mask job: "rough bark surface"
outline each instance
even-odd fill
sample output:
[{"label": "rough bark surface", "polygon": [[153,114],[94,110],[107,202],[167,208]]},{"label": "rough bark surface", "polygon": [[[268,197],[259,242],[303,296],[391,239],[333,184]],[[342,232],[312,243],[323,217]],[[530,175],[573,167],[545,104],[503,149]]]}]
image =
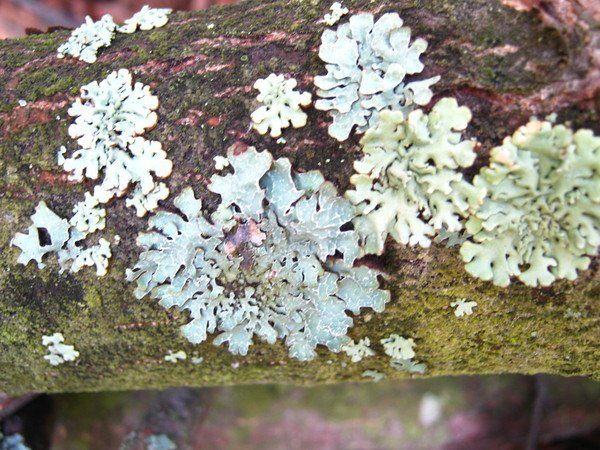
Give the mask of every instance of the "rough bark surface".
[{"label": "rough bark surface", "polygon": [[[65,31],[0,42],[0,270],[0,390],[15,393],[30,391],[82,391],[265,382],[312,383],[359,380],[364,369],[378,370],[395,379],[408,375],[390,368],[378,341],[393,332],[416,339],[417,359],[428,364],[427,375],[515,372],[526,373],[542,372],[600,377],[598,315],[600,284],[598,260],[574,282],[556,282],[551,288],[531,289],[519,283],[503,289],[467,276],[457,250],[436,246],[426,250],[404,248],[389,242],[384,256],[368,260],[388,273],[384,286],[392,291],[392,301],[382,315],[366,313],[356,317],[351,337],[370,337],[378,356],[353,365],[345,355],[319,350],[319,357],[307,364],[288,359],[284,344],[268,345],[256,341],[247,357],[236,357],[208,342],[194,347],[179,335],[179,326],[187,321],[186,314],[165,310],[150,299],[135,300],[123,271],[138,259],[135,237],[147,225],[119,200],[109,206],[105,237],[121,235],[121,245],[115,246],[108,276],[97,279],[92,270],[59,276],[53,262],[44,270],[16,264],[18,250],[8,245],[16,230],[26,230],[35,205],[42,199],[64,218],[93,184],[70,184],[55,159],[58,146],[73,144],[66,131],[70,122],[66,112],[82,85],[105,77],[112,69],[129,68],[136,80],[150,85],[160,100],[159,125],[145,136],[162,141],[175,166],[168,183],[172,194],[165,207],[184,186],[191,185],[211,208],[217,199],[205,189],[213,168],[212,159],[238,140],[289,158],[296,169],[319,169],[344,192],[359,150],[356,138],[339,144],[327,135],[327,114],[310,109],[308,126],[285,133],[285,146],[257,134],[249,126],[255,93],[251,86],[256,79],[274,72],[296,77],[304,90],[313,90],[312,77],[325,71],[316,53],[324,25],[318,21],[330,6],[330,2],[259,0],[197,13],[174,14],[165,28],[128,35],[118,34],[111,48],[103,49],[95,65],[56,57],[56,48],[68,37]],[[478,164],[485,164],[487,151],[531,116],[557,112],[559,120],[600,131],[600,68],[598,15],[593,2],[547,2],[542,12],[534,10],[536,2],[481,0],[345,1],[352,11],[398,12],[416,35],[429,40],[424,76],[442,75],[434,90],[438,97],[451,95],[472,109],[474,117],[469,133],[480,140]],[[53,368],[46,363],[40,336],[60,331],[81,354],[77,362]],[[456,319],[449,305],[458,297],[477,301],[476,315]],[[169,349],[204,356],[204,364],[166,363],[163,358]]]}]

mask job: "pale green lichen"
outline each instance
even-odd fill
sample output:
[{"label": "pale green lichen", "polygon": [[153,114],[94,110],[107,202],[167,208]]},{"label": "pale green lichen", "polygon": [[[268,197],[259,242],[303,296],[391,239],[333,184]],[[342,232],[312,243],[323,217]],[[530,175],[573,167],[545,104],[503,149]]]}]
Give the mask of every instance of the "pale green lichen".
[{"label": "pale green lichen", "polygon": [[172,170],[172,162],[168,160],[160,142],[147,140],[139,136],[147,130],[155,126],[157,121],[158,98],[150,93],[150,88],[140,83],[133,83],[131,74],[125,68],[111,73],[99,83],[95,80],[81,88],[81,98],[75,101],[67,113],[76,118],[69,128],[69,134],[81,146],[68,158],[63,157],[66,150],[63,146],[58,154],[58,161],[69,174],[69,180],[81,182],[85,178],[98,179],[104,170],[104,176],[102,182],[94,188],[94,196],[100,203],[106,203],[114,197],[119,197],[125,194],[130,184],[137,186],[127,204],[136,208],[137,215],[141,217],[158,206],[158,201],[167,197],[168,189],[164,184],[155,182],[154,177],[163,178],[169,176]]},{"label": "pale green lichen", "polygon": [[336,30],[325,30],[322,36],[322,41],[319,51],[319,57],[326,63],[327,75],[314,77],[317,88],[317,95],[323,98],[316,101],[315,108],[331,112],[333,122],[329,127],[329,134],[340,141],[346,140],[356,126],[356,133],[364,133],[369,127],[377,126],[380,110],[399,110],[405,112],[412,110],[415,105],[425,105],[431,100],[432,94],[430,86],[439,80],[439,76],[423,80],[406,82],[405,77],[421,72],[424,67],[420,60],[420,55],[427,49],[427,42],[421,38],[410,43],[411,29],[403,26],[402,20],[397,13],[384,14],[376,23],[372,14],[364,13],[351,16],[349,22],[338,26]]},{"label": "pale green lichen", "polygon": [[125,20],[124,24],[118,27],[117,31],[124,33],[130,34],[136,31],[138,28],[145,31],[164,26],[168,21],[168,16],[173,11],[169,8],[151,8],[147,5],[145,5],[129,19]]},{"label": "pale green lichen", "polygon": [[575,280],[578,270],[586,270],[590,263],[590,256],[596,255],[600,244],[600,139],[589,130],[582,129],[574,133],[568,127],[534,119],[504,140],[502,145],[493,149],[490,154],[490,166],[483,169],[474,180],[474,186],[488,191],[486,199],[473,213],[465,227],[472,237],[461,246],[461,253],[469,273],[484,280],[492,280],[497,286],[508,286],[513,275],[529,286],[547,286],[557,279]]},{"label": "pale green lichen", "polygon": [[382,373],[375,370],[365,370],[362,374],[363,379],[364,378],[368,378],[372,379],[373,382],[379,382],[386,378],[386,375]]},{"label": "pale green lichen", "polygon": [[297,85],[297,81],[293,78],[287,79],[282,75],[271,74],[266,78],[257,80],[254,85],[255,89],[259,90],[259,94],[256,98],[262,105],[250,115],[253,122],[253,127],[261,134],[265,134],[270,130],[271,137],[277,137],[281,136],[282,129],[289,127],[290,123],[294,128],[299,128],[305,126],[307,121],[307,115],[302,111],[301,107],[311,105],[312,97],[309,92],[297,92],[295,89]]},{"label": "pale green lichen", "polygon": [[385,353],[393,359],[396,360],[411,360],[415,355],[414,349],[415,345],[414,340],[410,338],[406,338],[402,337],[397,334],[392,334],[387,338],[381,339],[380,341],[384,348]]},{"label": "pale green lichen", "polygon": [[73,31],[67,42],[61,45],[58,49],[57,57],[62,59],[66,55],[72,56],[88,63],[92,63],[96,61],[97,57],[97,53],[100,48],[110,46],[115,34],[116,26],[111,15],[107,14],[97,21],[93,21],[89,16],[85,16],[85,23]]},{"label": "pale green lichen", "polygon": [[473,309],[479,305],[474,301],[467,301],[466,299],[462,298],[454,302],[451,302],[450,305],[454,309],[454,313],[456,317],[461,317],[465,315],[473,315]]},{"label": "pale green lichen", "polygon": [[167,355],[164,356],[164,360],[171,363],[176,363],[180,361],[183,361],[187,359],[187,355],[185,351],[181,350],[176,352],[169,350]]},{"label": "pale green lichen", "polygon": [[129,280],[137,280],[136,296],[140,298],[149,294],[167,308],[174,306],[190,311],[191,322],[182,328],[183,335],[193,343],[204,342],[208,333],[221,332],[212,342],[216,345],[227,342],[232,353],[245,355],[255,335],[269,343],[284,338],[292,357],[302,360],[313,359],[316,345],[324,345],[335,352],[350,341],[346,334],[353,322],[346,310],[358,314],[363,306],[382,312],[390,294],[379,289],[378,273],[366,267],[352,267],[360,252],[357,236],[352,230],[344,230],[356,213],[350,203],[337,195],[335,187],[316,172],[292,174],[289,160],[282,158],[275,161],[269,153],[250,148],[241,154],[230,153],[228,157],[234,173],[225,176],[213,175],[209,189],[221,195],[222,203],[209,220],[190,187],[175,199],[175,205],[186,218],[174,213],[160,212],[150,219],[149,226],[157,231],[140,234],[138,244],[144,249],[136,266],[126,274]]},{"label": "pale green lichen", "polygon": [[352,341],[341,348],[350,358],[352,362],[360,362],[364,358],[373,356],[377,353],[370,348],[370,340],[367,336],[366,338],[361,339],[357,342]]},{"label": "pale green lichen", "polygon": [[326,13],[323,20],[328,26],[333,26],[345,15],[350,11],[339,2],[334,2],[330,8],[331,13]]},{"label": "pale green lichen", "polygon": [[76,360],[79,356],[79,352],[74,349],[74,346],[64,344],[64,336],[60,333],[55,333],[50,336],[42,336],[42,345],[46,346],[49,353],[43,357],[52,365],[57,366],[62,364],[65,362],[71,362]]},{"label": "pale green lichen", "polygon": [[[69,239],[69,224],[66,220],[61,218],[48,208],[45,202],[41,201],[37,206],[35,212],[31,217],[33,223],[28,229],[27,234],[17,233],[11,241],[11,245],[21,248],[21,253],[16,261],[21,264],[27,265],[29,261],[33,260],[37,262],[38,268],[43,269],[46,265],[42,260],[47,253],[59,251]],[[49,242],[43,242],[40,234],[42,230],[46,230],[48,234]]]},{"label": "pale green lichen", "polygon": [[474,207],[481,203],[485,191],[471,186],[456,169],[472,166],[476,155],[474,151],[475,141],[461,139],[461,131],[467,127],[472,115],[467,107],[459,107],[455,99],[445,97],[435,105],[428,115],[421,110],[412,111],[406,118],[401,111],[382,111],[378,126],[366,132],[361,142],[365,157],[353,164],[357,172],[350,180],[356,190],[346,191],[346,196],[357,206],[360,214],[354,223],[365,242],[365,250],[370,253],[382,253],[388,233],[399,243],[428,247],[434,234],[438,232],[458,232],[463,226],[461,219]]}]

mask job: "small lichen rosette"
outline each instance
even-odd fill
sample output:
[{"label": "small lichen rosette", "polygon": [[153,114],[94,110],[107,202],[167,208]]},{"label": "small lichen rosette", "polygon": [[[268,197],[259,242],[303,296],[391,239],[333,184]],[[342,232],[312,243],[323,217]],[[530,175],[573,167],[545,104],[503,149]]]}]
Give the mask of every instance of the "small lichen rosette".
[{"label": "small lichen rosette", "polygon": [[360,142],[365,156],[354,164],[357,173],[350,180],[356,189],[346,191],[346,196],[358,208],[359,216],[353,221],[364,242],[367,253],[382,253],[388,233],[399,243],[429,247],[432,236],[441,231],[454,232],[461,230],[463,226],[461,219],[466,216],[469,210],[481,202],[484,191],[468,183],[457,169],[471,166],[476,156],[474,151],[475,141],[462,139],[461,132],[467,127],[472,115],[467,107],[459,107],[455,99],[445,97],[437,103],[429,114],[417,109],[405,117],[401,111],[382,111],[378,126],[368,131]]},{"label": "small lichen rosette", "polygon": [[355,231],[342,229],[354,216],[354,208],[350,203],[337,195],[336,189],[317,172],[292,175],[289,159],[283,158],[274,161],[270,153],[250,148],[241,154],[228,156],[235,173],[211,178],[209,189],[221,196],[222,202],[211,218],[207,217],[200,200],[195,199],[191,188],[186,188],[175,200],[175,206],[184,216],[170,212],[159,212],[148,221],[152,232],[139,234],[138,243],[143,249],[138,264],[126,274],[129,281],[137,280],[136,297],[141,298],[148,294],[159,300],[162,306],[189,310],[191,322],[181,328],[184,336],[193,343],[205,342],[208,333],[221,332],[214,340],[215,346],[227,342],[231,353],[246,355],[254,335],[271,344],[278,339],[285,340],[290,356],[302,360],[313,359],[316,345],[324,345],[336,352],[351,340],[345,335],[353,322],[347,311],[358,314],[363,306],[382,312],[390,294],[380,289],[376,271],[365,267],[353,267],[354,259],[361,255]]},{"label": "small lichen rosette", "polygon": [[283,129],[289,127],[290,123],[294,128],[299,128],[305,126],[307,122],[307,115],[303,112],[301,107],[310,105],[313,96],[308,92],[299,92],[294,89],[297,87],[297,81],[293,78],[287,79],[282,75],[271,74],[266,78],[257,80],[254,85],[255,89],[259,90],[259,94],[256,98],[262,105],[250,115],[253,122],[253,127],[261,134],[265,134],[270,130],[271,137],[280,137]]},{"label": "small lichen rosette", "polygon": [[172,168],[172,161],[168,160],[160,142],[147,140],[140,136],[157,123],[157,116],[155,111],[158,107],[158,98],[150,93],[150,87],[138,82],[133,84],[131,75],[125,68],[111,73],[99,83],[96,80],[81,88],[81,98],[76,100],[67,113],[76,118],[69,128],[69,135],[76,140],[80,147],[68,158],[63,157],[66,150],[64,146],[59,153],[59,162],[69,174],[69,180],[80,182],[85,178],[98,179],[103,171],[103,181],[94,188],[94,196],[100,203],[106,203],[114,197],[124,196],[130,184],[136,184],[136,188],[127,202],[128,206],[135,206],[138,217],[157,206],[157,201],[166,198],[169,189],[162,183],[157,183],[154,178],[164,178],[170,175]]},{"label": "small lichen rosette", "polygon": [[492,280],[497,286],[508,286],[513,275],[529,286],[548,286],[557,279],[575,280],[578,270],[586,270],[591,262],[589,256],[596,255],[600,244],[600,139],[589,130],[580,130],[575,133],[563,125],[555,125],[551,122],[534,119],[504,140],[503,144],[491,151],[489,167],[484,168],[474,180],[475,186],[488,190],[487,198],[468,220],[466,228],[472,236],[470,240],[462,244],[461,253],[469,273],[484,280]]},{"label": "small lichen rosette", "polygon": [[421,72],[424,67],[420,60],[420,55],[427,49],[427,41],[417,38],[411,45],[410,41],[411,33],[410,28],[403,26],[403,22],[397,13],[384,14],[376,23],[372,14],[363,13],[350,17],[349,22],[338,26],[336,30],[324,30],[319,53],[320,58],[326,63],[327,75],[314,77],[317,88],[317,95],[322,98],[316,101],[315,108],[331,112],[334,121],[329,127],[329,134],[340,141],[346,140],[355,126],[358,133],[364,133],[367,129],[376,125],[380,111],[388,109],[409,112],[416,105],[425,105],[431,100],[432,94],[430,86],[438,81],[439,77],[407,82],[404,77]]}]

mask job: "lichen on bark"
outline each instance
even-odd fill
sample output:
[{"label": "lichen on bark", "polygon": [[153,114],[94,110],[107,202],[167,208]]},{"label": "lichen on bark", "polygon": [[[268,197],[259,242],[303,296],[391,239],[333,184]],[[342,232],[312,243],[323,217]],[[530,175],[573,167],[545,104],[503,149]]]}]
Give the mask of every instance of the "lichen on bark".
[{"label": "lichen on bark", "polygon": [[[63,31],[0,42],[0,173],[0,249],[0,390],[15,393],[34,390],[51,392],[264,382],[313,383],[362,380],[364,370],[377,370],[394,379],[410,375],[392,368],[378,341],[394,333],[416,340],[419,360],[427,364],[427,375],[503,372],[542,372],[600,377],[598,341],[598,304],[600,281],[597,257],[575,282],[561,281],[548,288],[531,289],[519,284],[503,289],[472,278],[464,271],[458,251],[434,244],[430,249],[409,249],[388,241],[385,254],[364,262],[388,273],[384,286],[393,296],[384,313],[355,315],[351,339],[370,338],[377,356],[344,366],[347,356],[320,349],[314,362],[301,363],[288,359],[284,343],[255,345],[246,357],[234,356],[208,342],[195,347],[179,334],[179,327],[188,321],[186,314],[166,311],[151,301],[133,299],[133,287],[124,281],[124,272],[137,260],[136,234],[146,228],[146,220],[135,218],[122,202],[109,204],[105,234],[121,236],[121,244],[115,248],[111,270],[101,282],[91,273],[58,275],[50,263],[46,270],[16,265],[18,250],[7,247],[16,230],[25,229],[36,204],[43,199],[59,216],[66,217],[90,186],[69,183],[54,157],[61,143],[69,142],[67,110],[81,86],[122,67],[129,70],[161,99],[158,126],[147,133],[149,139],[162,141],[176,168],[168,183],[174,198],[189,183],[208,208],[214,209],[219,199],[207,189],[215,155],[225,155],[226,148],[239,141],[270,150],[276,158],[286,156],[300,171],[318,169],[343,192],[348,189],[353,162],[359,155],[357,138],[339,144],[327,135],[327,114],[310,109],[308,126],[287,132],[285,147],[251,130],[249,115],[254,108],[252,83],[275,71],[297,79],[301,91],[313,91],[312,76],[324,72],[316,51],[324,25],[316,23],[330,7],[330,1],[249,0],[236,6],[212,9],[205,12],[173,14],[164,28],[128,35],[119,34],[93,65],[56,57],[56,49],[70,33]],[[496,0],[434,0],[376,1],[344,1],[351,12],[398,12],[414,34],[429,40],[423,77],[442,75],[435,92],[456,98],[474,112],[470,136],[476,135],[481,143],[479,162],[485,164],[487,151],[534,114],[558,113],[558,121],[571,120],[574,128],[587,127],[598,133],[600,102],[591,61],[584,58],[593,27],[555,30],[544,25],[535,13],[523,13],[504,6]],[[45,363],[39,337],[57,329],[77,345],[80,356],[76,363],[53,370]],[[163,358],[169,348],[204,356],[203,364],[166,364]],[[457,321],[449,304],[457,298],[478,302],[477,315]],[[569,317],[567,310],[582,312],[579,318]],[[18,106],[18,99],[26,99],[27,106]]]}]

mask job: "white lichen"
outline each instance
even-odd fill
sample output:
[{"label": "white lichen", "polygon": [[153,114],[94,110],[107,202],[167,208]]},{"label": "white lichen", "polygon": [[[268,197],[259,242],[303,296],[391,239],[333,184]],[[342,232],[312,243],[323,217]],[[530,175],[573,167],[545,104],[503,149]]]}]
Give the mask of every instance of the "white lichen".
[{"label": "white lichen", "polygon": [[402,337],[397,334],[392,334],[387,338],[381,339],[380,341],[384,348],[385,353],[394,360],[411,360],[415,355],[414,348],[416,345],[412,338],[406,338]]},{"label": "white lichen", "polygon": [[474,301],[467,301],[464,297],[454,302],[450,303],[450,307],[454,308],[454,313],[456,317],[461,317],[465,315],[473,315],[473,309],[479,305]]},{"label": "white lichen", "polygon": [[154,28],[158,28],[164,26],[169,20],[169,14],[173,11],[169,8],[151,8],[147,5],[145,5],[129,19],[125,20],[124,24],[118,27],[117,30],[122,33],[127,33],[129,34],[135,32],[138,28],[141,30],[150,30]]},{"label": "white lichen", "polygon": [[373,380],[373,382],[379,382],[386,378],[386,375],[375,370],[365,370],[362,374],[363,379],[364,378],[369,378]]},{"label": "white lichen", "polygon": [[22,435],[17,433],[8,436],[4,436],[0,432],[0,450],[31,450],[25,443],[24,439]]},{"label": "white lichen", "polygon": [[[45,264],[42,260],[47,253],[59,251],[69,239],[69,225],[67,220],[61,218],[48,208],[45,202],[41,201],[37,206],[34,213],[31,217],[33,223],[28,229],[27,234],[17,233],[11,241],[11,245],[20,248],[21,252],[17,260],[18,263],[26,265],[32,260],[36,261],[39,269],[45,268]],[[46,230],[47,236],[42,235],[42,230]]]},{"label": "white lichen", "polygon": [[324,17],[324,21],[328,26],[332,26],[339,22],[340,19],[349,12],[348,8],[344,7],[340,2],[334,2],[330,8],[331,13],[327,13]]},{"label": "white lichen", "polygon": [[18,102],[19,106],[23,107],[27,105],[27,101],[23,99],[19,99]]},{"label": "white lichen", "polygon": [[164,356],[164,360],[171,363],[176,363],[187,359],[187,355],[185,351],[181,350],[176,352],[171,351],[173,350],[168,350],[168,354]]},{"label": "white lichen", "polygon": [[99,201],[87,191],[84,200],[76,204],[73,210],[74,215],[72,217],[69,222],[76,230],[87,235],[103,229],[105,228],[106,220],[106,210],[103,208],[98,208]]},{"label": "white lichen", "polygon": [[65,248],[58,251],[58,260],[61,273],[68,269],[70,272],[77,273],[84,267],[96,266],[96,274],[100,277],[106,275],[110,259],[112,255],[111,251],[110,244],[106,239],[100,238],[97,245],[85,248],[77,244],[85,239],[86,235],[76,230],[72,230],[70,238]]},{"label": "white lichen", "polygon": [[110,46],[115,34],[116,26],[111,15],[106,14],[99,20],[95,22],[88,16],[85,17],[85,23],[73,31],[67,42],[61,45],[58,49],[58,58],[64,58],[65,55],[70,55],[88,63],[92,63],[96,61],[99,48]]},{"label": "white lichen", "polygon": [[424,374],[426,370],[426,365],[417,361],[413,361],[412,359],[392,359],[390,362],[390,366],[394,369],[407,372],[413,374]]},{"label": "white lichen", "polygon": [[364,13],[351,16],[349,22],[338,26],[336,30],[324,30],[319,53],[320,58],[326,63],[327,75],[314,77],[317,88],[317,95],[322,98],[316,101],[315,108],[331,112],[333,122],[329,127],[329,134],[340,141],[347,139],[354,127],[357,133],[363,133],[369,128],[377,125],[380,111],[389,109],[402,111],[407,113],[417,105],[425,105],[431,100],[432,94],[430,86],[438,81],[439,77],[415,81],[405,81],[406,76],[416,74],[422,71],[424,67],[419,58],[428,46],[424,39],[416,39],[411,45],[410,40],[410,28],[402,26],[403,23],[397,13],[384,14],[375,24],[373,14]]},{"label": "white lichen", "polygon": [[79,352],[74,349],[74,346],[64,344],[64,336],[60,333],[55,333],[50,336],[42,335],[42,345],[47,347],[49,354],[45,355],[44,357],[51,365],[56,366],[69,361],[75,361],[79,356]]},{"label": "white lichen", "polygon": [[472,275],[500,286],[508,286],[513,276],[529,286],[548,286],[557,279],[576,280],[579,270],[588,269],[592,256],[597,255],[600,241],[600,137],[594,135],[591,130],[582,129],[576,132],[562,125],[554,125],[550,120],[542,121],[534,119],[504,140],[503,144],[490,152],[490,166],[482,169],[474,181],[474,185],[489,192],[484,202],[475,209],[466,225],[466,230],[473,236],[463,244],[460,251],[468,272]]},{"label": "white lichen", "polygon": [[283,75],[270,74],[266,79],[259,79],[254,83],[254,88],[259,90],[259,94],[256,98],[262,105],[250,115],[253,122],[253,127],[261,134],[265,134],[270,130],[271,137],[277,137],[281,136],[282,129],[289,127],[291,125],[295,128],[304,127],[307,121],[307,115],[303,112],[301,107],[310,105],[312,97],[309,92],[300,92],[296,91],[297,81],[292,78],[286,80]]},{"label": "white lichen", "polygon": [[367,252],[381,254],[388,234],[399,243],[427,247],[431,244],[431,237],[437,232],[459,232],[463,227],[462,218],[466,217],[471,210],[481,204],[486,189],[476,188],[465,180],[457,169],[471,166],[475,159],[474,140],[462,140],[461,133],[467,126],[471,118],[470,109],[459,106],[454,98],[443,98],[435,105],[428,115],[417,109],[406,116],[400,111],[383,111],[377,126],[366,133],[361,142],[365,156],[353,165],[357,172],[350,180],[356,189],[348,191],[346,195],[358,208],[360,215],[353,223],[364,238]]},{"label": "white lichen", "polygon": [[157,123],[157,116],[154,111],[158,106],[158,99],[150,93],[149,87],[139,83],[132,84],[131,74],[125,68],[112,73],[99,83],[95,81],[81,88],[81,99],[77,99],[68,112],[71,116],[76,117],[75,121],[69,128],[69,136],[76,139],[81,148],[73,152],[70,158],[63,157],[66,149],[62,148],[59,152],[58,161],[69,174],[69,179],[80,182],[85,178],[98,179],[104,170],[104,176],[102,182],[94,188],[94,197],[101,203],[106,203],[114,197],[123,196],[131,184],[135,184],[136,188],[127,204],[136,208],[139,217],[157,207],[157,202],[168,195],[168,188],[163,184],[157,184],[154,177],[163,178],[169,176],[172,170],[172,162],[168,160],[160,142],[146,140],[139,136]]},{"label": "white lichen", "polygon": [[350,357],[353,363],[360,362],[364,358],[373,356],[377,353],[370,348],[370,340],[367,336],[366,338],[361,339],[357,342],[352,341],[348,344],[342,347],[342,351],[346,353]]},{"label": "white lichen", "polygon": [[167,308],[174,307],[190,310],[191,322],[182,328],[183,335],[193,343],[202,343],[210,332],[221,331],[213,342],[216,346],[227,342],[231,353],[246,355],[255,334],[269,344],[283,338],[290,349],[290,355],[301,360],[313,359],[316,345],[324,345],[333,351],[339,351],[349,340],[346,333],[353,323],[346,310],[358,314],[363,306],[382,312],[390,293],[379,289],[378,273],[366,267],[352,267],[360,252],[356,232],[342,229],[354,218],[355,211],[350,203],[337,195],[335,187],[316,172],[292,174],[289,160],[282,158],[274,161],[270,153],[249,148],[244,152],[227,156],[234,172],[225,176],[213,175],[209,189],[221,196],[222,202],[210,220],[189,187],[175,199],[175,206],[185,217],[175,213],[159,212],[148,221],[153,232],[140,234],[137,240],[143,251],[135,268],[127,271],[127,279],[137,281],[136,297],[141,298],[149,294]]},{"label": "white lichen", "polygon": [[202,357],[195,356],[191,358],[191,363],[195,365],[199,365],[199,364],[203,363],[204,359],[203,357]]}]

